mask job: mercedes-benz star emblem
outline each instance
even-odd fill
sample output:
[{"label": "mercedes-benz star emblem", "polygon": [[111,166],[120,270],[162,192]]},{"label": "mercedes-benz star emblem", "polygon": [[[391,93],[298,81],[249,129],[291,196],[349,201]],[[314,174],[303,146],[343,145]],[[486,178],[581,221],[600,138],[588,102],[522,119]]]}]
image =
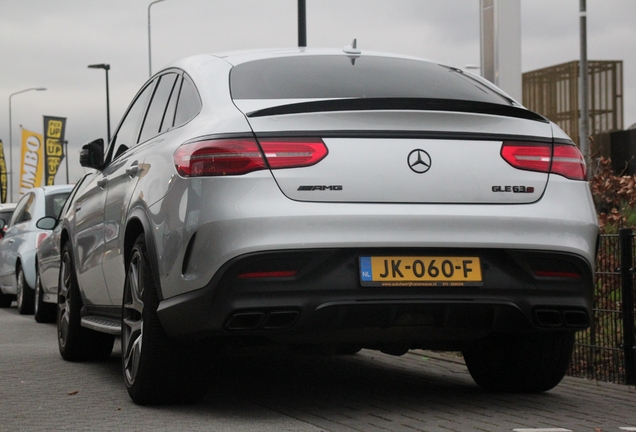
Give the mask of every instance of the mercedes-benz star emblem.
[{"label": "mercedes-benz star emblem", "polygon": [[409,168],[416,173],[421,174],[427,172],[431,167],[431,158],[429,154],[425,151],[421,149],[415,149],[409,153],[407,160]]}]

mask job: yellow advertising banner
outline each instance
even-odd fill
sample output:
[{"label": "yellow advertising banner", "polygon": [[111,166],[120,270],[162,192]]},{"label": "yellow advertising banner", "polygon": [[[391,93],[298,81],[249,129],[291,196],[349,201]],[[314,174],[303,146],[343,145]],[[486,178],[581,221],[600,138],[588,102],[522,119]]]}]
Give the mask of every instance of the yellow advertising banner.
[{"label": "yellow advertising banner", "polygon": [[53,185],[59,167],[64,157],[63,148],[66,118],[48,116],[44,116],[44,154],[45,160],[44,165],[46,185]]},{"label": "yellow advertising banner", "polygon": [[0,202],[6,203],[7,191],[7,172],[6,163],[4,155],[4,150],[2,141],[0,139]]},{"label": "yellow advertising banner", "polygon": [[44,175],[44,159],[43,138],[42,134],[35,133],[26,129],[22,129],[22,159],[20,174],[19,190],[20,196],[31,189],[42,186],[42,182]]}]

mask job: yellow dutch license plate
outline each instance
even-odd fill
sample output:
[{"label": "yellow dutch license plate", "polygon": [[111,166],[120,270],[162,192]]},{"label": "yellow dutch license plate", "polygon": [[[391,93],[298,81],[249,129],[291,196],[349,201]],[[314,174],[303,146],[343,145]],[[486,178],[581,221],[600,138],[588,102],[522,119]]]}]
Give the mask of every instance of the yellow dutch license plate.
[{"label": "yellow dutch license plate", "polygon": [[361,256],[360,261],[360,278],[363,286],[461,286],[482,285],[482,278],[480,257],[408,256]]}]

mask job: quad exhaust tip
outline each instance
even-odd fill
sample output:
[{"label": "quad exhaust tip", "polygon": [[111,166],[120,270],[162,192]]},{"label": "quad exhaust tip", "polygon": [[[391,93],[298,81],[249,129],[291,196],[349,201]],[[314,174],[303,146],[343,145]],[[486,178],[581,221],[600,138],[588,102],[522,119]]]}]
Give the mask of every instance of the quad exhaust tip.
[{"label": "quad exhaust tip", "polygon": [[535,309],[534,314],[535,321],[539,327],[552,328],[559,328],[563,327],[570,328],[587,328],[590,324],[589,316],[585,311],[577,309],[562,309],[542,308],[540,309]]}]

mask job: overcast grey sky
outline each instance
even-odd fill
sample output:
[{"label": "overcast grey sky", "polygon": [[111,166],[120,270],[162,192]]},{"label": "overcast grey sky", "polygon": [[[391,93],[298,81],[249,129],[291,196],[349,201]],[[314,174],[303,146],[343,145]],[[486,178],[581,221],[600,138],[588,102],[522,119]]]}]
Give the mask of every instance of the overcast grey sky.
[{"label": "overcast grey sky", "polygon": [[[70,181],[75,182],[83,172],[77,160],[81,144],[96,138],[106,138],[105,74],[103,70],[88,69],[87,64],[110,63],[111,128],[113,132],[132,97],[148,78],[148,6],[152,0],[0,0],[0,136],[8,156],[9,138],[9,98],[11,94],[32,87],[47,87],[47,92],[28,92],[12,97],[13,137],[13,171],[19,171],[20,125],[41,133],[43,115],[67,117],[66,138],[69,142]],[[307,0],[308,47],[343,47],[356,38],[361,49],[399,53],[432,59],[460,67],[479,64],[479,0]],[[297,45],[297,0],[166,0],[151,7],[153,73],[174,59],[194,54],[254,48],[292,47]],[[579,59],[579,0],[521,0],[522,68],[524,72]],[[636,0],[587,0],[588,20],[588,59],[593,60],[624,60],[624,127],[636,122]],[[55,182],[64,183],[66,170],[61,167]]]}]

